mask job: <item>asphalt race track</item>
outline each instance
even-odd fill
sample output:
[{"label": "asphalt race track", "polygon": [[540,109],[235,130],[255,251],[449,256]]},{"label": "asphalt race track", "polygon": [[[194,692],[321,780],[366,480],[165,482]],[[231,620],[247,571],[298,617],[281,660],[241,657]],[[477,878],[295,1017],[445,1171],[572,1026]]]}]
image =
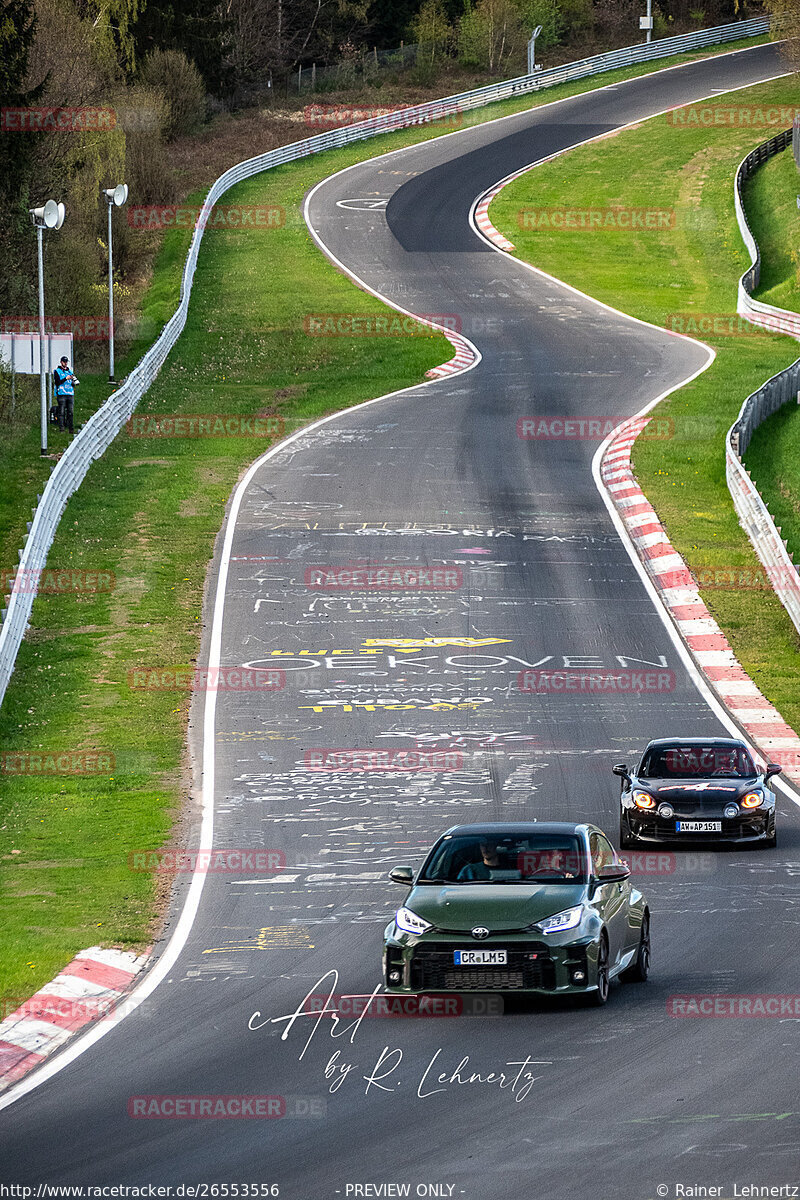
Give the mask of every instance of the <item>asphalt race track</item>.
[{"label": "asphalt race track", "polygon": [[[617,838],[617,785],[609,766],[633,758],[653,735],[728,732],[700,695],[609,516],[591,473],[598,440],[535,441],[516,436],[523,416],[629,416],[704,365],[703,349],[617,315],[490,250],[468,224],[473,199],[498,179],[555,151],[676,105],[783,74],[776,47],[764,46],[649,76],[378,158],[328,179],[308,201],[309,222],[336,260],[402,309],[422,314],[455,314],[483,357],[473,370],[353,410],[302,434],[256,469],[244,492],[233,536],[222,631],[221,663],[281,666],[287,683],[280,692],[220,692],[216,710],[215,847],[279,850],[287,866],[277,873],[209,874],[188,940],[168,976],[138,1008],[57,1074],[3,1111],[3,1180],[22,1183],[271,1183],[289,1200],[404,1193],[354,1190],[354,1185],[409,1185],[411,1196],[584,1198],[675,1196],[675,1183],[714,1185],[792,1183],[800,1157],[797,1021],[682,1019],[667,1014],[673,994],[799,993],[800,811],[783,795],[778,850],[680,852],[658,873],[638,879],[653,913],[654,969],[648,985],[615,985],[605,1010],[509,1000],[504,1015],[370,1019],[334,1038],[330,1019],[267,1023],[296,1009],[307,993],[369,994],[379,983],[382,930],[405,893],[385,877],[393,863],[416,863],[435,835],[453,823],[483,819],[589,819]],[[280,1095],[285,1115],[273,1120],[140,1120],[127,1115],[130,1099],[150,1095]],[[519,690],[520,671],[566,667],[651,670],[670,685],[630,695],[538,694]],[[372,592],[315,588],[310,568],[361,563],[450,570],[450,589]],[[327,748],[416,748],[451,749],[449,769],[421,774],[313,770],[308,753]],[[352,198],[388,202],[379,208],[338,206]],[[442,639],[422,646],[381,644],[393,639]],[[508,1084],[463,1080],[503,1071]]]}]

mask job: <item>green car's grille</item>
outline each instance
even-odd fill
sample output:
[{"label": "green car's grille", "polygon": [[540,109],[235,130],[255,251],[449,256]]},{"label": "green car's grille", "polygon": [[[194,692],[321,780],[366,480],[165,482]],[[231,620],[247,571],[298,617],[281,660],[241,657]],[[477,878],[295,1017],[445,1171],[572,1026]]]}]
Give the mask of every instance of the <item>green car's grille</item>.
[{"label": "green car's grille", "polygon": [[[415,949],[411,962],[410,986],[416,990],[455,991],[506,991],[540,989],[551,990],[555,988],[555,966],[545,946],[538,950],[531,947],[521,950],[508,950],[508,961],[506,965],[468,968],[454,967],[454,946],[444,950],[420,946]],[[474,949],[474,944],[463,949]]]}]

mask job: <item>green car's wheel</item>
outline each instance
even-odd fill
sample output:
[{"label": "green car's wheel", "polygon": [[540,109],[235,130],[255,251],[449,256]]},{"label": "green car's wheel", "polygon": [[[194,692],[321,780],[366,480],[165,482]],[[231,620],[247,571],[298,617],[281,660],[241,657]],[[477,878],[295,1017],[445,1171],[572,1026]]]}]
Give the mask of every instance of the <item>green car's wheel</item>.
[{"label": "green car's wheel", "polygon": [[596,990],[590,994],[591,1002],[596,1006],[604,1006],[608,999],[610,986],[609,971],[609,951],[607,935],[603,932],[600,939],[598,950]]},{"label": "green car's wheel", "polygon": [[634,961],[621,977],[625,982],[645,982],[648,978],[650,970],[651,954],[650,921],[649,912],[645,911],[642,921],[639,944]]},{"label": "green car's wheel", "polygon": [[635,847],[636,843],[629,835],[621,818],[620,820],[619,843],[620,849],[631,849]]}]

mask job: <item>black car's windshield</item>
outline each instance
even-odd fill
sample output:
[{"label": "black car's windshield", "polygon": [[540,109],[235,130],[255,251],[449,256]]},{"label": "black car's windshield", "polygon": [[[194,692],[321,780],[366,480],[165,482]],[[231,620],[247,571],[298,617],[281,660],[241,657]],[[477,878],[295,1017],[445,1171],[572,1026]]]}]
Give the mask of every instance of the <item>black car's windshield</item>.
[{"label": "black car's windshield", "polygon": [[750,754],[743,747],[711,745],[676,745],[653,747],[646,752],[639,773],[639,778],[678,779],[700,777],[753,778],[757,773]]},{"label": "black car's windshield", "polygon": [[521,883],[574,884],[587,882],[584,848],[577,836],[540,834],[500,835],[448,835],[432,850],[421,871],[416,883]]}]

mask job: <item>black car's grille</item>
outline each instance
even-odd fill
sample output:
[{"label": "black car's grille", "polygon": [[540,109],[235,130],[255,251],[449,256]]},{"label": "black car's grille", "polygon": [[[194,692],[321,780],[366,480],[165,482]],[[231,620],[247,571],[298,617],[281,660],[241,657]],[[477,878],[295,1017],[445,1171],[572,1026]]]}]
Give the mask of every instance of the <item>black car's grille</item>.
[{"label": "black car's grille", "polygon": [[410,986],[416,990],[451,991],[509,991],[533,989],[551,990],[555,988],[555,966],[546,947],[527,946],[524,950],[507,949],[507,965],[463,968],[454,966],[454,949],[475,949],[474,945],[460,947],[453,945],[446,949],[438,949],[422,946],[416,947],[411,961]]}]

